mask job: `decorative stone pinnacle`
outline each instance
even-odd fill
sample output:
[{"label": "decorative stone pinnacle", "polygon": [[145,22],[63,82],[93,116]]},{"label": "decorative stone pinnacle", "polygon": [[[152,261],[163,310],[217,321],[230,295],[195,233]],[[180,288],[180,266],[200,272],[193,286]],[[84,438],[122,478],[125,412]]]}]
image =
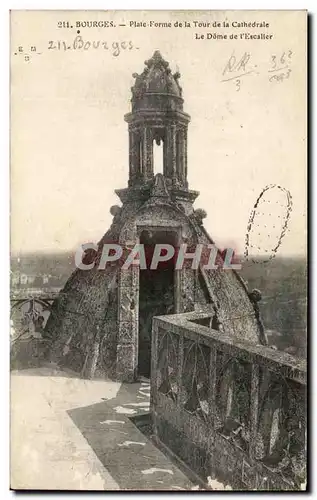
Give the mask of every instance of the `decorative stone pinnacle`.
[{"label": "decorative stone pinnacle", "polygon": [[169,67],[169,63],[165,60],[163,58],[159,50],[156,50],[153,55],[150,59],[145,61],[145,65],[149,68],[154,67],[162,67],[166,69]]}]

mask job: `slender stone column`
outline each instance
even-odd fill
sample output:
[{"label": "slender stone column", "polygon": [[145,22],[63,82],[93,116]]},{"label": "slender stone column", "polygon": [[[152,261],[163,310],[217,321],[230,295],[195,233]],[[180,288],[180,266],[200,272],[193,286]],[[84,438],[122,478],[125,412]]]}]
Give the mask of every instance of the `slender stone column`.
[{"label": "slender stone column", "polygon": [[143,156],[142,145],[142,135],[140,135],[140,131],[136,128],[130,128],[129,131],[129,185],[133,185],[142,174],[142,160]]},{"label": "slender stone column", "polygon": [[118,380],[129,382],[133,382],[137,374],[138,352],[138,308],[139,286],[139,270],[134,266],[127,270],[121,270],[119,275],[118,306],[118,326],[117,351],[116,376]]},{"label": "slender stone column", "polygon": [[138,158],[137,143],[136,139],[135,132],[131,130],[129,130],[129,179],[132,184],[136,176],[138,165]]},{"label": "slender stone column", "polygon": [[188,146],[187,135],[188,137],[188,132],[187,127],[183,129],[183,164],[184,180],[184,184],[186,188],[188,187],[187,174],[187,155],[188,151],[187,150]]},{"label": "slender stone column", "polygon": [[169,177],[168,176],[168,142],[167,133],[166,136],[163,142],[163,173],[165,178]]},{"label": "slender stone column", "polygon": [[170,156],[171,166],[172,180],[173,184],[178,182],[177,181],[177,177],[176,156],[176,125],[172,123],[170,130]]},{"label": "slender stone column", "polygon": [[178,177],[182,185],[185,185],[186,178],[185,173],[186,151],[186,140],[185,136],[186,132],[184,128],[181,128],[178,132],[178,141],[177,148],[178,154],[177,161]]},{"label": "slender stone column", "polygon": [[174,182],[176,181],[176,125],[172,124],[167,127],[166,136],[166,171],[165,176],[170,180]]},{"label": "slender stone column", "polygon": [[151,131],[149,127],[144,127],[143,132],[142,148],[143,154],[143,166],[142,170],[144,179],[147,180],[153,178],[153,141]]}]

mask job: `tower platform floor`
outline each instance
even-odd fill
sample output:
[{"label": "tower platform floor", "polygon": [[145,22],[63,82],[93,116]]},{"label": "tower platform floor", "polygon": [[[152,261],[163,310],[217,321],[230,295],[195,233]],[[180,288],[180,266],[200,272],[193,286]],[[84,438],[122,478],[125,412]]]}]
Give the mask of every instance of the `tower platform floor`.
[{"label": "tower platform floor", "polygon": [[11,489],[113,490],[133,489],[138,490],[172,490],[199,489],[164,453],[158,449],[150,439],[151,429],[149,417],[150,385],[146,379],[136,384],[125,384],[109,381],[82,380],[72,373],[58,370],[53,365],[11,372]]}]

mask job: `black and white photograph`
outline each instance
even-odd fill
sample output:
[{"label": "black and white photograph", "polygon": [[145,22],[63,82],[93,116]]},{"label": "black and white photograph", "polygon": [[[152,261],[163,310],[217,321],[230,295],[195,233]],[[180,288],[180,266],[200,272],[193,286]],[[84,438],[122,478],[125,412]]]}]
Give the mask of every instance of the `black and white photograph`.
[{"label": "black and white photograph", "polygon": [[12,490],[89,491],[305,491],[307,487],[307,11],[303,10],[130,10],[12,10],[10,14],[10,485]]}]

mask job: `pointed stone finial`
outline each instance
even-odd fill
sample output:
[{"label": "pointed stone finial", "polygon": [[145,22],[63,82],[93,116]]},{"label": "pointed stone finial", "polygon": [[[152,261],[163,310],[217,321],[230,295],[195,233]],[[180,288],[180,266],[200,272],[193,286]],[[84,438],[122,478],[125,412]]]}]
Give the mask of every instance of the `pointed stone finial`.
[{"label": "pointed stone finial", "polygon": [[154,61],[155,60],[163,60],[163,58],[159,50],[155,50],[155,51],[152,57]]},{"label": "pointed stone finial", "polygon": [[149,68],[154,67],[162,67],[166,69],[169,67],[169,63],[163,58],[159,50],[156,50],[153,55],[150,59],[145,61],[145,65]]},{"label": "pointed stone finial", "polygon": [[169,198],[169,196],[165,183],[164,177],[162,174],[158,173],[155,177],[154,182],[151,193],[151,197]]}]

